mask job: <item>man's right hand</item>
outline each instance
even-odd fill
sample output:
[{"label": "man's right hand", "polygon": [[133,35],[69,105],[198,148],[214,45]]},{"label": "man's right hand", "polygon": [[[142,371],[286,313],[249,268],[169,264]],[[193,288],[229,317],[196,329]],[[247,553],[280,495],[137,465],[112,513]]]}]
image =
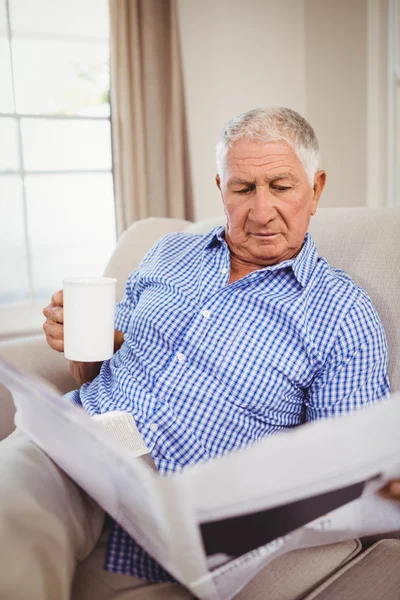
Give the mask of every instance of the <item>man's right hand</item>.
[{"label": "man's right hand", "polygon": [[43,329],[46,335],[47,342],[51,348],[60,352],[64,352],[64,328],[63,321],[64,323],[63,302],[63,290],[61,289],[53,294],[50,304],[44,308],[42,312],[46,318],[46,320],[43,325]]},{"label": "man's right hand", "polygon": [[[47,342],[50,346],[52,348],[60,352],[64,352],[64,326],[63,297],[63,290],[61,289],[54,293],[51,299],[51,303],[43,309],[43,313],[46,319],[42,327],[45,332]],[[122,345],[124,341],[124,334],[118,330],[114,330],[114,352],[116,352]]]},{"label": "man's right hand", "polygon": [[[51,348],[60,352],[64,352],[64,329],[63,290],[59,290],[52,295],[51,303],[46,307],[42,311],[46,318],[43,328],[45,332],[47,342]],[[95,362],[82,362],[69,360],[69,371],[77,382],[79,386],[91,381],[99,374],[101,367],[103,361]]]}]

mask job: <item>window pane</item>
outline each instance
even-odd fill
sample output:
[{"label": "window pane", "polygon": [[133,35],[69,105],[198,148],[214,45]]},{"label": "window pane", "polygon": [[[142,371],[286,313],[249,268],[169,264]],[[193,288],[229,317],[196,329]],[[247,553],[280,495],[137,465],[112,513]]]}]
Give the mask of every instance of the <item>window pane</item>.
[{"label": "window pane", "polygon": [[0,176],[0,304],[6,304],[21,301],[27,301],[29,297],[25,248],[24,225],[23,206],[21,181],[19,176]]},{"label": "window pane", "polygon": [[14,111],[13,97],[12,90],[11,69],[10,54],[9,49],[7,20],[5,0],[0,0],[0,91],[0,112],[10,113]]},{"label": "window pane", "polygon": [[109,121],[64,120],[22,119],[21,121],[24,164],[26,170],[70,170],[111,169],[111,137]]},{"label": "window pane", "polygon": [[109,26],[108,19],[108,5],[107,0],[9,0],[10,6],[12,29],[14,33],[41,33],[89,37],[107,39]]},{"label": "window pane", "polygon": [[7,18],[5,0],[0,0],[0,37],[8,36]]},{"label": "window pane", "polygon": [[8,40],[0,36],[0,112],[6,113],[10,113],[14,111],[11,72],[11,66]]},{"label": "window pane", "polygon": [[9,118],[0,118],[0,171],[14,171],[18,169],[17,135],[17,123],[15,119]]},{"label": "window pane", "polygon": [[[108,100],[109,81],[108,44],[91,43],[87,44],[59,41],[16,39],[13,44],[17,112],[36,114],[61,114],[95,116],[109,116],[110,111]],[[27,57],[29,57],[29,69],[27,69]]]},{"label": "window pane", "polygon": [[77,175],[27,176],[26,181],[28,208],[28,226],[32,252],[34,285],[38,298],[46,298],[62,287],[62,278],[72,276],[101,276],[115,246],[116,242],[115,220],[112,178],[110,174],[83,174]]}]

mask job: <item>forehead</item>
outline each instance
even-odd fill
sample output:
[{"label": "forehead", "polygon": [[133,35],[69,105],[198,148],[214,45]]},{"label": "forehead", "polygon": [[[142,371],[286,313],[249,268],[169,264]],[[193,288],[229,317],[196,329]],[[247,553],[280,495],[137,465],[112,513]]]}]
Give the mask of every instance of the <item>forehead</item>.
[{"label": "forehead", "polygon": [[307,177],[303,166],[297,155],[291,146],[283,140],[279,140],[268,142],[261,142],[246,140],[242,139],[234,143],[227,153],[225,165],[225,171],[228,176],[239,173],[254,176],[263,174],[270,177],[279,172],[286,172],[296,177]]}]

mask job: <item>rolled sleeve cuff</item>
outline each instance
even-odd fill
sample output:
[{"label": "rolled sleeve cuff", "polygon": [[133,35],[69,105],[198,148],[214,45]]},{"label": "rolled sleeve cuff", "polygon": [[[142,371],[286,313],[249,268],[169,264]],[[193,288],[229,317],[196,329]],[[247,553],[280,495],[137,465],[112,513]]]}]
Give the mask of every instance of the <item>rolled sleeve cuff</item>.
[{"label": "rolled sleeve cuff", "polygon": [[80,397],[80,389],[78,389],[69,392],[65,394],[64,395],[63,397],[67,400],[77,405],[82,406],[82,403]]},{"label": "rolled sleeve cuff", "polygon": [[127,333],[130,320],[132,313],[132,308],[126,304],[118,303],[116,309],[114,320],[114,328],[119,331],[123,333]]}]

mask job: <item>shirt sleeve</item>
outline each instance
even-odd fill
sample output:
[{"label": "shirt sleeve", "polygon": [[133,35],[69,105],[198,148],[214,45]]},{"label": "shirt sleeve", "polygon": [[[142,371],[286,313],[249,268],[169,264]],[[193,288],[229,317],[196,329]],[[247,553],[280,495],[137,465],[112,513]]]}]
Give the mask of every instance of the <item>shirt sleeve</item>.
[{"label": "shirt sleeve", "polygon": [[123,297],[116,305],[114,321],[114,328],[120,332],[127,333],[131,316],[138,299],[137,282],[139,274],[139,269],[135,269],[129,276],[125,284],[124,294]]},{"label": "shirt sleeve", "polygon": [[141,275],[146,266],[155,258],[158,248],[166,236],[164,236],[148,251],[138,266],[129,276],[125,284],[124,293],[123,297],[116,305],[114,320],[114,328],[123,333],[127,333],[132,313],[139,299],[140,294],[139,283]]},{"label": "shirt sleeve", "polygon": [[307,393],[306,402],[306,421],[341,415],[359,409],[389,396],[390,390],[388,375],[388,354],[386,338],[382,324],[372,302],[364,291],[360,289],[360,295],[344,319],[335,343],[324,366],[313,382]]}]

